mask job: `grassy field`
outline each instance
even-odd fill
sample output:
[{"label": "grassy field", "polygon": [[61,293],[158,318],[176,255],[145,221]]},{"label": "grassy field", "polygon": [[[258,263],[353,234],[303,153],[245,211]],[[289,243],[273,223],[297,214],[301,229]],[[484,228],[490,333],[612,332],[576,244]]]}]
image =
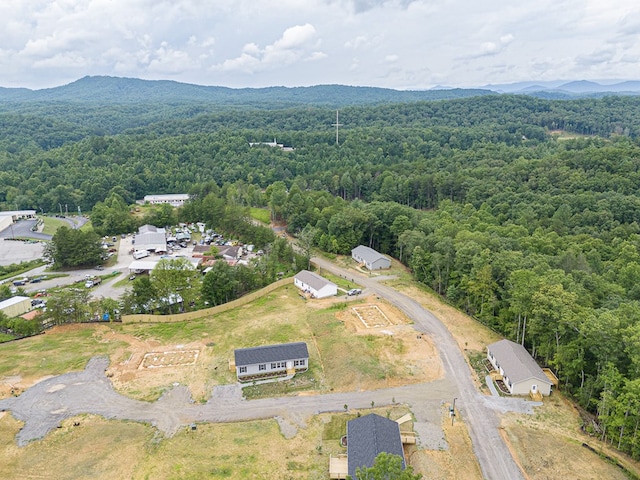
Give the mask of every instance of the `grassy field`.
[{"label": "grassy field", "polygon": [[252,218],[266,225],[269,225],[271,220],[270,212],[268,209],[251,207],[250,210],[250,214]]},{"label": "grassy field", "polygon": [[69,225],[66,221],[59,218],[51,217],[42,217],[44,224],[43,228],[42,233],[50,235],[54,235],[58,228],[64,226],[69,227]]}]

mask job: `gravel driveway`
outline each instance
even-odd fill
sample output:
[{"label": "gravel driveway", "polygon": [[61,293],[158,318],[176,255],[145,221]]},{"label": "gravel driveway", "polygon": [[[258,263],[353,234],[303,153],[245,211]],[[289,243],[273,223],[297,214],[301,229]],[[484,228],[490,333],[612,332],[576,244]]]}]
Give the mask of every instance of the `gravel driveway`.
[{"label": "gravel driveway", "polygon": [[356,277],[357,282],[399,308],[414,321],[416,330],[429,334],[437,345],[446,378],[427,383],[387,389],[319,395],[291,396],[247,401],[243,399],[239,385],[215,387],[207,404],[194,405],[187,387],[177,385],[154,403],[136,401],[118,394],[104,374],[108,364],[107,358],[93,358],[82,372],[72,372],[40,382],[17,397],[0,400],[0,411],[10,410],[16,418],[26,423],[16,438],[19,445],[41,438],[67,418],[88,412],[114,419],[124,419],[150,423],[167,435],[172,435],[182,426],[195,422],[227,422],[269,418],[277,418],[284,435],[291,436],[313,413],[343,411],[346,404],[351,409],[370,408],[373,401],[378,407],[395,403],[408,404],[416,418],[415,428],[422,448],[437,449],[447,447],[440,425],[444,406],[456,398],[458,407],[469,429],[474,450],[486,479],[524,479],[523,475],[499,433],[499,414],[511,411],[529,413],[538,403],[512,398],[490,397],[480,394],[475,387],[470,370],[456,342],[445,326],[433,315],[411,298],[379,283],[374,279],[343,270],[322,259],[313,259],[314,263],[337,275]]}]

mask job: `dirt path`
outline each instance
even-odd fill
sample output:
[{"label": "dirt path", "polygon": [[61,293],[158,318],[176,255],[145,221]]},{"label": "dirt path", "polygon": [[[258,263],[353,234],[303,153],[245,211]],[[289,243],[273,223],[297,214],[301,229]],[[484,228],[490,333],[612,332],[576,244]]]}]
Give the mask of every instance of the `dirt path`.
[{"label": "dirt path", "polygon": [[[91,358],[84,371],[68,373],[39,382],[19,396],[0,400],[0,411],[11,411],[15,418],[26,423],[16,437],[18,445],[23,446],[29,442],[43,437],[64,420],[82,414],[95,414],[110,419],[139,421],[154,425],[166,435],[171,436],[180,428],[194,422],[230,422],[279,417],[285,419],[289,429],[296,425],[303,427],[309,417],[317,413],[344,411],[345,404],[350,409],[361,409],[398,403],[409,405],[417,420],[414,424],[424,448],[434,449],[442,446],[443,436],[432,428],[440,424],[442,399],[450,397],[454,389],[452,383],[444,379],[428,383],[386,389],[319,395],[304,395],[246,401],[242,396],[240,385],[227,385],[214,388],[212,396],[206,404],[194,404],[188,389],[180,385],[169,391],[154,403],[133,400],[116,392],[110,380],[104,375],[110,361],[105,357]],[[529,401],[502,405],[498,408],[525,412],[530,408]]]}]

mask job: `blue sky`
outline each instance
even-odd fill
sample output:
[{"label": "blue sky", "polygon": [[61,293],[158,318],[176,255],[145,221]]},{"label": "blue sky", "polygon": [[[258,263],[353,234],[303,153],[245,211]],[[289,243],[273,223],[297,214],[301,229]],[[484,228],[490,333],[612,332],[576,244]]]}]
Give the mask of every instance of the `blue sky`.
[{"label": "blue sky", "polygon": [[295,86],[330,84],[373,86],[401,89],[424,89],[439,85],[465,87],[524,81],[623,79],[640,79],[640,2],[628,0],[510,0],[100,0],[15,0],[0,2],[0,86],[42,88],[65,84],[87,75],[106,75],[152,79],[168,79],[191,83],[234,87]]}]

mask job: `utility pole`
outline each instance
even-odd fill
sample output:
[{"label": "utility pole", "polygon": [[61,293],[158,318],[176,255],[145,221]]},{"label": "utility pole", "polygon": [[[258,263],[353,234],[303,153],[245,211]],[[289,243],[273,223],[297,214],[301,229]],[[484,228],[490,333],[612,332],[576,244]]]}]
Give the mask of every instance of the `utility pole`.
[{"label": "utility pole", "polygon": [[336,123],[331,125],[336,127],[336,145],[339,145],[339,127],[344,125],[339,123],[339,110],[336,110]]},{"label": "utility pole", "polygon": [[453,402],[451,409],[451,412],[452,426],[454,425],[455,413],[455,403],[457,399],[457,397],[454,397]]}]

